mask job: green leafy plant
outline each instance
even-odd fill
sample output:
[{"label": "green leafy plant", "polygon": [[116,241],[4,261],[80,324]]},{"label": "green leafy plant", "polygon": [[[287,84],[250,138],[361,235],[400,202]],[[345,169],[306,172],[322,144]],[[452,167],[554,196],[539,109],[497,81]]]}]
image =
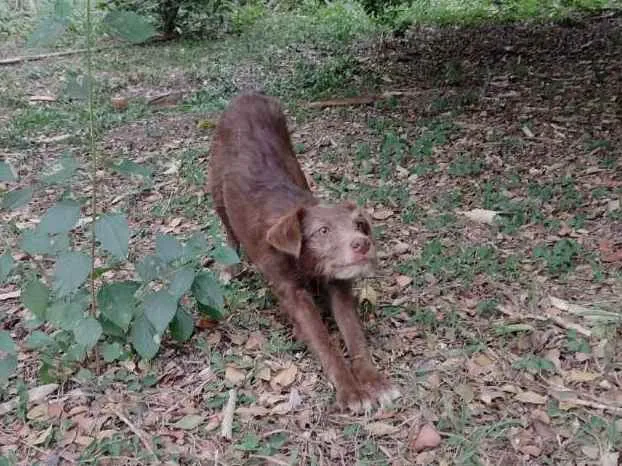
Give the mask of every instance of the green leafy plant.
[{"label": "green leafy plant", "polygon": [[[87,0],[87,72],[73,89],[81,98],[75,101],[75,106],[86,106],[90,162],[90,221],[82,216],[87,206],[72,189],[72,183],[81,165],[69,154],[65,154],[57,165],[44,172],[32,186],[12,189],[2,196],[0,207],[4,210],[16,209],[29,203],[36,192],[41,188],[58,190],[58,200],[44,213],[36,227],[19,231],[19,248],[29,259],[16,265],[10,250],[0,256],[0,282],[12,279],[21,284],[21,300],[32,316],[26,325],[34,330],[25,341],[26,347],[39,352],[41,364],[39,375],[43,381],[66,379],[92,354],[99,365],[100,353],[106,363],[129,357],[132,349],[145,360],[155,357],[167,332],[176,340],[185,341],[193,335],[194,326],[191,311],[193,307],[215,319],[221,318],[224,307],[223,289],[215,275],[202,267],[204,256],[211,256],[214,261],[227,265],[240,261],[235,251],[199,232],[182,241],[170,235],[156,235],[155,253],[130,261],[130,241],[132,233],[128,220],[122,212],[100,212],[97,198],[100,166],[96,141],[94,90],[95,82],[92,69],[91,8]],[[155,31],[144,18],[133,12],[116,10],[108,13],[104,19],[111,33],[131,43],[141,43],[152,37]],[[42,20],[32,37],[38,43],[56,40],[71,11],[63,0],[57,0],[53,16]],[[7,332],[0,332],[0,384],[7,381],[17,366],[15,345]],[[132,161],[106,167],[113,172],[150,178],[152,171]],[[0,181],[11,185],[19,182],[18,173],[7,161],[0,163]],[[135,277],[118,281],[108,277],[112,271],[133,269]],[[95,259],[100,259],[104,265],[98,266]]]},{"label": "green leafy plant", "polygon": [[574,267],[582,248],[575,240],[565,238],[556,242],[551,246],[539,246],[534,249],[534,257],[544,260],[548,270],[551,275],[560,275],[570,272]]}]

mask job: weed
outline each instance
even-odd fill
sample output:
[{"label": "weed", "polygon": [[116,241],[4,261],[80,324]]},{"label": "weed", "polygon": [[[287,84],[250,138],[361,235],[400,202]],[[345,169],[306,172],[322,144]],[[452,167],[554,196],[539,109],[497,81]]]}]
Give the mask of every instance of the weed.
[{"label": "weed", "polygon": [[607,214],[607,218],[610,220],[617,222],[622,221],[622,209],[613,209],[615,210],[610,210]]},{"label": "weed", "polygon": [[454,127],[447,122],[440,120],[436,120],[429,123],[429,125],[422,130],[421,134],[417,136],[414,144],[412,144],[410,152],[415,161],[420,162],[431,157],[433,153],[433,147],[446,144],[448,132]]},{"label": "weed", "polygon": [[591,354],[591,348],[588,342],[584,338],[580,337],[575,329],[568,329],[566,337],[566,348],[569,352],[576,353],[582,353]]},{"label": "weed", "polygon": [[591,197],[594,199],[601,199],[609,197],[612,193],[612,192],[609,188],[600,186],[595,188],[591,191]]},{"label": "weed", "polygon": [[455,61],[452,61],[444,63],[444,79],[445,83],[451,86],[456,86],[462,83],[464,79],[465,73],[461,62]]},{"label": "weed", "polygon": [[282,332],[272,331],[270,338],[267,344],[267,351],[271,353],[292,353],[296,351],[304,348],[304,345],[297,341],[291,338],[291,336]]},{"label": "weed", "polygon": [[606,140],[598,139],[590,139],[585,142],[585,152],[591,152],[598,149],[603,149],[606,151],[612,150],[612,145],[610,141]]},{"label": "weed", "polygon": [[[349,55],[339,55],[317,63],[301,58],[296,61],[293,68],[293,74],[277,83],[272,83],[268,90],[274,93],[295,98],[301,98],[313,100],[328,96],[350,96],[361,85],[357,82],[362,78],[367,81],[361,84],[373,87],[373,77],[363,71],[358,61]],[[353,85],[356,81],[357,85]]]},{"label": "weed", "polygon": [[430,216],[426,217],[425,224],[426,228],[431,231],[440,231],[444,230],[457,222],[457,218],[454,214],[450,213],[444,213],[437,216]]},{"label": "weed", "polygon": [[578,230],[584,228],[586,220],[586,215],[580,213],[573,216],[574,217],[570,220],[569,225],[572,229]]},{"label": "weed", "polygon": [[495,249],[491,246],[482,245],[461,247],[454,246],[452,247],[444,246],[439,239],[433,239],[424,244],[420,258],[411,260],[399,266],[400,273],[411,275],[414,279],[415,286],[424,285],[425,275],[429,274],[441,281],[458,280],[466,284],[471,283],[478,274],[486,274],[490,276],[496,276],[502,269]]},{"label": "weed", "polygon": [[507,419],[489,425],[475,428],[469,433],[452,435],[447,439],[448,443],[456,448],[457,454],[454,460],[456,464],[460,464],[466,466],[478,466],[482,463],[479,457],[480,455],[479,450],[483,441],[489,441],[496,440],[505,436],[506,432],[512,428],[521,425],[521,420]]},{"label": "weed", "polygon": [[490,317],[498,312],[498,301],[495,299],[490,299],[479,302],[477,306],[477,310],[478,314],[484,317]]},{"label": "weed", "polygon": [[512,365],[513,368],[526,370],[532,373],[537,374],[548,373],[552,374],[556,372],[556,367],[550,360],[533,355],[529,355],[521,358],[515,361]]},{"label": "weed", "polygon": [[416,202],[410,200],[402,210],[401,215],[402,222],[406,224],[413,224],[425,214],[422,208],[418,206]]},{"label": "weed", "polygon": [[582,250],[581,246],[576,241],[565,238],[558,241],[553,245],[542,245],[535,248],[533,253],[535,258],[541,259],[544,261],[549,273],[554,276],[566,274],[574,269],[578,257]]},{"label": "weed", "polygon": [[204,152],[196,149],[189,149],[181,153],[180,162],[179,173],[186,183],[198,186],[203,186],[205,183],[205,170],[201,167],[200,158],[204,156]]},{"label": "weed", "polygon": [[393,174],[396,165],[400,165],[404,158],[407,152],[407,142],[391,131],[385,134],[380,150],[379,161],[379,174],[381,179],[386,179]]},{"label": "weed", "polygon": [[561,197],[559,203],[559,207],[561,210],[568,211],[574,210],[582,206],[583,202],[583,197],[582,193],[577,190],[575,180],[571,177],[565,177],[561,182]]},{"label": "weed", "polygon": [[358,454],[358,460],[357,464],[368,466],[379,466],[390,465],[387,457],[374,441],[370,439],[363,442],[359,449]]},{"label": "weed", "polygon": [[434,331],[438,327],[439,323],[436,312],[428,308],[415,308],[411,313],[411,315],[409,323],[413,325],[420,326]]},{"label": "weed", "polygon": [[438,211],[442,212],[451,211],[459,207],[463,202],[463,193],[458,189],[454,189],[443,193],[436,197],[435,202],[436,207]]}]

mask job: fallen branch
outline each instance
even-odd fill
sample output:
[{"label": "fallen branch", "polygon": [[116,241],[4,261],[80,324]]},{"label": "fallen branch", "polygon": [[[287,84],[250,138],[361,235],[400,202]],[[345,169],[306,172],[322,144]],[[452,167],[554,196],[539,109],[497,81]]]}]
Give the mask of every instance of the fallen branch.
[{"label": "fallen branch", "polygon": [[146,437],[146,434],[135,426],[125,415],[115,408],[111,407],[110,409],[122,422],[126,424],[131,431],[139,438],[145,447],[154,458],[157,458],[157,456],[153,450],[151,445]]},{"label": "fallen branch", "polygon": [[566,329],[573,329],[578,333],[588,338],[592,337],[591,331],[580,325],[572,322],[568,322],[559,316],[552,315],[547,313],[547,315],[541,317],[541,320],[545,320],[547,319],[552,321],[559,326]]},{"label": "fallen branch", "polygon": [[231,389],[229,392],[229,398],[227,403],[222,412],[221,436],[230,441],[232,437],[232,429],[234,413],[236,404],[237,394],[236,389]]},{"label": "fallen branch", "polygon": [[[4,59],[0,61],[0,66],[12,65],[17,64],[24,62],[31,61],[35,61],[44,59],[49,58],[66,56],[84,53],[87,51],[87,47],[82,49],[75,49],[57,52],[53,52],[35,55],[27,56],[21,56]],[[117,48],[121,47],[124,44],[118,44],[116,45],[104,46],[93,49],[93,52],[97,52],[108,49]]]},{"label": "fallen branch", "polygon": [[421,91],[387,91],[383,93],[375,95],[351,97],[350,98],[330,99],[328,100],[311,102],[306,105],[307,108],[320,108],[340,106],[365,105],[373,103],[377,101],[384,100],[392,97],[411,96],[420,95]]},{"label": "fallen branch", "polygon": [[554,399],[555,398],[561,403],[580,406],[589,408],[598,409],[615,413],[622,414],[622,407],[609,405],[600,402],[587,400],[575,397],[571,398],[560,398],[553,395]]},{"label": "fallen branch", "polygon": [[590,338],[592,334],[591,331],[580,325],[572,322],[567,321],[561,317],[546,313],[545,315],[523,314],[518,314],[510,310],[504,306],[498,306],[498,309],[505,315],[513,319],[522,320],[530,319],[542,321],[551,321],[557,325],[565,329],[572,329],[584,336]]}]

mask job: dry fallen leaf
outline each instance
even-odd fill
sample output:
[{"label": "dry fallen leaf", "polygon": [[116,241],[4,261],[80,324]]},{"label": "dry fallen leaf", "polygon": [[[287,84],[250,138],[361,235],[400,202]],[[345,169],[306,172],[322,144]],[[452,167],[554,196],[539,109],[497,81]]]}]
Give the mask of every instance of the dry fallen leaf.
[{"label": "dry fallen leaf", "polygon": [[392,435],[398,432],[401,429],[397,426],[381,422],[372,422],[364,426],[365,430],[372,434],[377,436]]},{"label": "dry fallen leaf", "polygon": [[618,466],[619,464],[619,454],[618,452],[612,453],[614,452],[607,452],[609,453],[604,453],[601,457],[601,465],[599,466]]},{"label": "dry fallen leaf", "polygon": [[494,362],[491,358],[484,354],[480,353],[472,359],[474,362],[481,367],[484,367],[488,366]]},{"label": "dry fallen leaf", "polygon": [[230,334],[229,335],[230,341],[235,345],[243,345],[247,340],[247,336],[245,333],[241,332],[234,332]]},{"label": "dry fallen leaf", "polygon": [[473,209],[469,211],[464,211],[458,212],[473,221],[486,224],[493,225],[495,224],[495,219],[499,212],[483,209]]},{"label": "dry fallen leaf", "polygon": [[197,415],[186,415],[173,424],[173,427],[180,429],[187,430],[191,430],[195,428],[200,425],[203,420],[203,416]]},{"label": "dry fallen leaf", "polygon": [[206,339],[207,343],[212,347],[213,347],[219,344],[221,340],[222,336],[221,332],[217,331],[213,331],[211,332],[210,332]]},{"label": "dry fallen leaf", "polygon": [[524,403],[539,404],[546,404],[547,397],[531,391],[523,391],[525,392],[518,393],[515,397],[516,400]]},{"label": "dry fallen leaf", "polygon": [[[28,391],[28,399],[30,403],[36,403],[44,399],[58,388],[58,384],[53,383],[39,386],[33,388]],[[11,411],[17,407],[19,403],[17,397],[11,400],[4,403],[0,404],[0,415],[3,415]]]},{"label": "dry fallen leaf", "polygon": [[234,385],[241,385],[244,381],[246,376],[245,372],[233,366],[228,365],[225,370],[225,379],[229,382]]},{"label": "dry fallen leaf", "polygon": [[252,350],[261,349],[266,340],[262,333],[257,331],[253,331],[249,336],[246,342],[245,347],[246,350]]},{"label": "dry fallen leaf", "polygon": [[570,370],[564,373],[564,377],[567,381],[572,382],[590,382],[596,379],[600,376],[598,373],[589,372],[575,369]]},{"label": "dry fallen leaf", "polygon": [[270,383],[271,387],[275,390],[279,389],[279,387],[283,388],[288,386],[292,384],[295,380],[298,370],[296,365],[292,364],[284,369],[278,372],[272,379]]},{"label": "dry fallen leaf", "polygon": [[542,449],[539,447],[535,445],[525,445],[520,447],[519,446],[519,451],[525,454],[529,455],[533,457],[538,457],[542,453]]},{"label": "dry fallen leaf", "polygon": [[11,299],[19,298],[21,294],[21,292],[20,290],[16,290],[16,291],[0,294],[0,301],[3,301]]},{"label": "dry fallen leaf", "polygon": [[30,410],[27,414],[27,418],[30,420],[42,420],[48,418],[48,408],[47,404],[40,404],[42,405],[37,405]]},{"label": "dry fallen leaf", "polygon": [[395,256],[399,256],[404,254],[409,251],[410,247],[410,245],[406,243],[399,241],[394,245],[393,249],[393,253]]},{"label": "dry fallen leaf", "polygon": [[540,409],[534,409],[531,413],[531,419],[535,421],[539,421],[543,423],[544,424],[549,425],[551,422],[549,415],[544,411]]},{"label": "dry fallen leaf", "polygon": [[181,217],[174,217],[169,224],[171,227],[175,228],[181,224],[183,220],[183,218]]},{"label": "dry fallen leaf", "polygon": [[482,390],[480,394],[480,400],[486,404],[486,405],[490,405],[497,398],[501,398],[505,397],[503,392],[495,391]]},{"label": "dry fallen leaf", "polygon": [[256,376],[259,379],[268,382],[271,380],[271,372],[269,367],[263,367],[257,371]]},{"label": "dry fallen leaf", "polygon": [[417,436],[411,445],[411,448],[418,452],[428,449],[432,449],[438,447],[442,441],[440,436],[433,426],[429,424],[425,424],[421,429]]},{"label": "dry fallen leaf", "polygon": [[467,403],[471,402],[473,400],[474,396],[473,389],[470,385],[466,384],[460,384],[456,386],[455,385],[454,391]]},{"label": "dry fallen leaf", "polygon": [[375,220],[381,220],[379,221],[385,220],[392,216],[393,215],[393,211],[388,209],[379,209],[373,211],[372,216]]},{"label": "dry fallen leaf", "polygon": [[271,410],[271,414],[278,415],[284,415],[290,412],[292,408],[292,407],[289,401],[285,401],[275,405]]},{"label": "dry fallen leaf", "polygon": [[204,428],[206,432],[210,432],[214,430],[220,426],[222,419],[222,418],[219,412],[218,414],[211,416],[208,421]]},{"label": "dry fallen leaf", "polygon": [[412,277],[404,275],[400,275],[396,277],[396,281],[397,285],[401,288],[403,288],[411,284],[413,280]]},{"label": "dry fallen leaf", "polygon": [[365,283],[360,290],[359,299],[361,302],[367,301],[371,306],[375,307],[377,302],[377,294],[373,287],[369,283]]},{"label": "dry fallen leaf", "polygon": [[47,408],[48,413],[48,417],[49,416],[53,418],[57,418],[61,416],[63,412],[64,408],[63,404],[62,402],[58,402],[56,403],[50,403]]},{"label": "dry fallen leaf", "polygon": [[267,408],[260,406],[255,405],[251,406],[241,406],[236,409],[236,414],[243,418],[262,417],[266,415],[270,412]]},{"label": "dry fallen leaf", "polygon": [[433,464],[435,464],[436,457],[436,453],[433,451],[427,451],[420,453],[416,456],[415,460],[415,464],[417,465],[426,466]]},{"label": "dry fallen leaf", "polygon": [[49,438],[52,433],[54,426],[55,425],[51,424],[45,430],[39,433],[34,433],[27,441],[27,443],[34,446],[42,444]]},{"label": "dry fallen leaf", "polygon": [[78,435],[74,441],[77,444],[83,447],[87,447],[92,444],[95,439],[93,437],[84,435]]},{"label": "dry fallen leaf", "polygon": [[600,455],[600,450],[598,446],[592,446],[586,445],[581,448],[581,449],[584,455],[588,457],[589,459],[594,460],[598,459]]}]

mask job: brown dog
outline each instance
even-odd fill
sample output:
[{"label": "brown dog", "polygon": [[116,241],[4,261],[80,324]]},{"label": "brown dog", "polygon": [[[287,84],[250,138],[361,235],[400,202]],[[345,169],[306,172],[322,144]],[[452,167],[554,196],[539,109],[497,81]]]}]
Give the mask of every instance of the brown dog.
[{"label": "brown dog", "polygon": [[[216,209],[226,229],[229,244],[238,251],[241,244],[250,259],[266,278],[280,302],[280,306],[293,322],[295,333],[317,354],[325,371],[336,389],[338,403],[355,411],[369,409],[374,402],[386,403],[398,397],[400,393],[378,373],[369,354],[352,290],[352,280],[372,273],[376,264],[376,249],[371,233],[370,219],[354,203],[346,202],[336,205],[323,205],[312,195],[293,150],[284,114],[276,100],[260,93],[238,96],[224,113],[216,129],[212,144],[208,183]],[[309,283],[320,283],[327,292],[335,319],[344,339],[351,359],[352,369],[348,368],[344,357],[331,345],[328,332],[309,290]]]}]

